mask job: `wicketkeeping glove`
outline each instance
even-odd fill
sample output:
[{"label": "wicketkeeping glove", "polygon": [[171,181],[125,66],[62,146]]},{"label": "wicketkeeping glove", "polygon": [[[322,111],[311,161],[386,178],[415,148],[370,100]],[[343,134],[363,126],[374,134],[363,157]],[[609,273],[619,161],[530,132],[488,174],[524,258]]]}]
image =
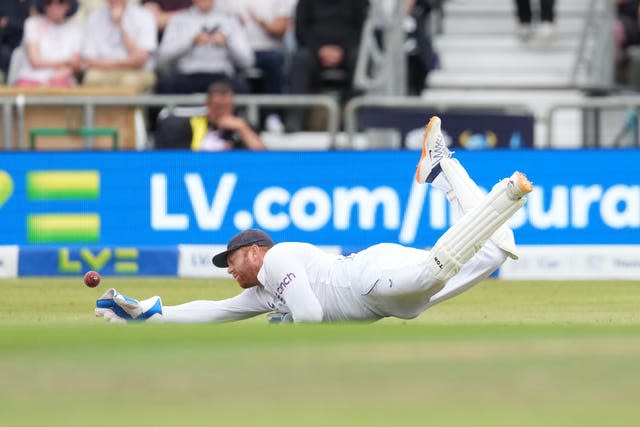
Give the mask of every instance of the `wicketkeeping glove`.
[{"label": "wicketkeeping glove", "polygon": [[132,321],[159,320],[162,316],[162,303],[159,296],[155,296],[148,299],[139,301],[121,294],[116,289],[111,288],[96,301],[95,315],[98,317],[104,317],[108,322],[121,323]]}]

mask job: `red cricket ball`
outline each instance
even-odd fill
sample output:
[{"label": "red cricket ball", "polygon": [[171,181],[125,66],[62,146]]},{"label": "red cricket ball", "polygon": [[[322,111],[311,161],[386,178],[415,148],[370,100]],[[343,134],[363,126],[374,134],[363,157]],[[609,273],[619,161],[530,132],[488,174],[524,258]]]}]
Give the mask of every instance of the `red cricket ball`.
[{"label": "red cricket ball", "polygon": [[93,271],[88,271],[84,276],[84,282],[86,286],[93,288],[99,285],[101,278],[99,274],[97,272]]}]

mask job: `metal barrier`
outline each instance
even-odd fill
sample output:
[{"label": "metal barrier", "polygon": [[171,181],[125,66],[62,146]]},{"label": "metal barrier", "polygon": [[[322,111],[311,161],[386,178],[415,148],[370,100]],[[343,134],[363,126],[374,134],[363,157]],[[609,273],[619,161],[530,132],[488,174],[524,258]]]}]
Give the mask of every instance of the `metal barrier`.
[{"label": "metal barrier", "polygon": [[[123,97],[58,97],[34,96],[0,97],[2,108],[2,134],[5,149],[11,149],[13,114],[12,108],[15,107],[18,133],[18,147],[24,150],[28,149],[24,136],[24,115],[26,106],[84,106],[84,128],[95,128],[95,107],[100,106],[129,106],[133,107],[158,106],[203,105],[206,95],[147,95]],[[351,99],[345,106],[345,130],[347,134],[349,147],[354,147],[354,137],[358,129],[358,111],[365,107],[396,109],[432,109],[442,111],[454,109],[486,110],[490,109],[511,112],[530,112],[531,108],[525,103],[507,103],[489,100],[472,100],[432,101],[419,97],[362,96]],[[640,114],[640,95],[632,96],[623,95],[581,100],[577,102],[557,103],[550,106],[546,115],[536,120],[547,120],[546,147],[552,147],[556,145],[553,139],[554,117],[559,110],[575,109],[583,111],[583,131],[586,137],[583,145],[587,147],[600,145],[600,130],[598,124],[598,116],[603,109],[626,109],[637,113],[628,119],[637,121]],[[327,130],[330,136],[331,147],[336,148],[336,138],[338,131],[340,109],[335,99],[326,95],[236,95],[236,105],[246,107],[249,121],[253,124],[257,124],[260,106],[295,107],[320,106],[328,110]],[[640,138],[635,134],[633,143],[640,147]]]},{"label": "metal barrier", "polygon": [[32,128],[29,133],[29,146],[31,150],[35,150],[36,146],[36,138],[40,136],[107,136],[111,137],[113,150],[119,150],[119,139],[118,130],[113,128],[81,128],[77,129],[65,128]]},{"label": "metal barrier", "polygon": [[[149,95],[133,96],[69,96],[65,97],[43,96],[28,96],[20,95],[13,97],[0,97],[0,103],[2,107],[2,114],[3,140],[5,149],[11,149],[13,137],[12,133],[13,115],[13,106],[16,110],[18,149],[27,149],[25,138],[25,109],[29,106],[80,106],[84,108],[84,128],[95,128],[95,108],[99,106],[122,107],[154,107],[188,105],[203,105],[205,101],[205,94],[183,95]],[[327,111],[327,131],[330,137],[331,147],[335,146],[336,135],[338,131],[340,110],[337,101],[329,95],[235,95],[235,105],[246,107],[249,122],[256,127],[259,121],[259,111],[261,107],[311,107],[315,106],[324,107]],[[91,140],[87,137],[86,146],[91,147]]]},{"label": "metal barrier", "polygon": [[554,147],[553,132],[554,116],[559,110],[576,109],[582,110],[583,114],[583,147],[596,147],[601,145],[601,133],[599,123],[599,115],[603,109],[625,109],[637,112],[628,118],[634,122],[629,124],[629,128],[635,132],[634,137],[634,142],[635,146],[640,146],[638,135],[638,116],[637,111],[640,106],[640,95],[634,96],[620,96],[590,99],[572,103],[561,103],[552,105],[549,109],[547,120],[547,147]]}]

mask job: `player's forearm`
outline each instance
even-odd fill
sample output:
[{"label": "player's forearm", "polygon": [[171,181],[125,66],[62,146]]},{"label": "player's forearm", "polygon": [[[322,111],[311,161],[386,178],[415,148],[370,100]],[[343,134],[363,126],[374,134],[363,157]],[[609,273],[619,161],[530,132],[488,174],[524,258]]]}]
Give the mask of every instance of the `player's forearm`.
[{"label": "player's forearm", "polygon": [[229,300],[215,301],[200,300],[186,303],[180,305],[163,307],[163,321],[170,323],[218,323],[235,321],[250,318],[262,313],[253,311],[235,304]]}]

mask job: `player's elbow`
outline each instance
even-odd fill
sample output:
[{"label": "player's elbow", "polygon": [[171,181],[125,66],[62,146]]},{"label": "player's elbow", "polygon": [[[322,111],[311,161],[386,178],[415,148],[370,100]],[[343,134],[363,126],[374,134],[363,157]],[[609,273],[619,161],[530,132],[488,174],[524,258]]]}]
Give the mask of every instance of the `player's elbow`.
[{"label": "player's elbow", "polygon": [[307,309],[301,312],[296,313],[292,313],[293,315],[293,319],[295,323],[318,323],[322,322],[323,318],[323,313],[322,309],[318,304],[318,306]]}]

